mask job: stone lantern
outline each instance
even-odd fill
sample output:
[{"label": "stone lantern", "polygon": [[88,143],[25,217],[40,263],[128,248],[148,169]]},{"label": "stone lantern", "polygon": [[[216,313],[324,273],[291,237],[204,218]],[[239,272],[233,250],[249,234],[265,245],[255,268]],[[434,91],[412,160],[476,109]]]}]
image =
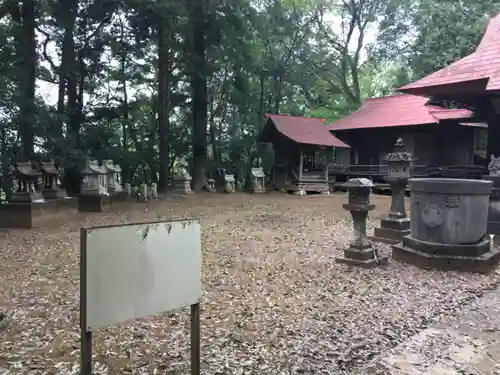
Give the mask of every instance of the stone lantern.
[{"label": "stone lantern", "polygon": [[399,138],[396,143],[394,148],[394,152],[390,153],[383,159],[387,161],[388,167],[388,172],[386,180],[389,184],[391,189],[391,203],[390,210],[387,216],[381,219],[381,227],[374,230],[373,240],[394,244],[402,241],[402,238],[410,233],[410,220],[407,216],[404,202],[405,192],[410,174],[411,164],[414,160],[411,153],[405,152],[403,140]]},{"label": "stone lantern", "polygon": [[372,268],[380,265],[387,264],[388,258],[386,257],[380,258],[377,250],[373,248],[371,243],[366,235],[366,223],[368,212],[374,209],[375,205],[370,202],[370,192],[374,185],[371,181],[365,178],[354,178],[342,185],[348,189],[348,203],[343,205],[343,208],[349,211],[352,217],[354,230],[353,239],[349,247],[344,250],[344,256],[335,258],[337,262],[351,265],[355,265],[367,268]]}]

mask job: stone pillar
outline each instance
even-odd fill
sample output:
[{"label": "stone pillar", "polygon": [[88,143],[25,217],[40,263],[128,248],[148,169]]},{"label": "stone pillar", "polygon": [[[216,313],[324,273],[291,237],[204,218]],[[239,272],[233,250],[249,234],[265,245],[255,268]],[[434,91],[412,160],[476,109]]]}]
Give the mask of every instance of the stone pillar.
[{"label": "stone pillar", "polygon": [[224,177],[224,192],[227,193],[234,193],[235,191],[235,179],[233,174],[225,174]]},{"label": "stone pillar", "polygon": [[148,185],[144,183],[142,184],[140,184],[140,185],[137,196],[137,201],[142,202],[146,201],[148,198]]},{"label": "stone pillar", "polygon": [[389,183],[391,190],[391,203],[390,210],[387,216],[381,219],[381,224],[380,228],[375,228],[372,240],[393,244],[399,243],[406,235],[410,234],[410,220],[407,216],[405,209],[405,192],[410,174],[410,170],[411,164],[414,160],[411,153],[405,152],[403,140],[400,138],[396,141],[394,152],[390,153],[383,159],[387,161],[388,167],[388,174],[385,180]]},{"label": "stone pillar", "polygon": [[158,197],[158,193],[157,184],[152,182],[149,188],[149,199],[157,199]]},{"label": "stone pillar", "polygon": [[184,169],[180,169],[182,170],[179,170],[175,177],[174,182],[174,193],[179,194],[190,194],[192,193],[191,186],[191,181],[192,179],[188,172]]},{"label": "stone pillar", "polygon": [[126,194],[128,198],[130,198],[132,194],[132,188],[130,183],[125,183],[124,186],[124,191]]},{"label": "stone pillar", "polygon": [[378,251],[372,247],[372,245],[366,235],[366,223],[368,212],[374,209],[375,205],[370,203],[370,191],[373,186],[372,182],[365,178],[355,178],[350,180],[343,186],[348,188],[348,203],[342,207],[350,212],[353,220],[353,230],[354,228],[353,239],[348,249],[344,249],[344,257],[337,257],[336,261],[340,263],[359,266],[365,268],[372,268],[381,265],[387,264],[389,258],[385,257],[379,257]]}]

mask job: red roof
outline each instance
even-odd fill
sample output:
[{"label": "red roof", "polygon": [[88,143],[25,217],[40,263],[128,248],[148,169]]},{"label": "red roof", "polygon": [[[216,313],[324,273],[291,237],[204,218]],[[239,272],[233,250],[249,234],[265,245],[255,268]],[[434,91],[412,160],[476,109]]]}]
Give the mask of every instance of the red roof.
[{"label": "red roof", "polygon": [[500,14],[491,19],[480,44],[473,53],[453,63],[446,67],[423,78],[398,89],[398,91],[412,94],[425,95],[431,95],[446,91],[451,94],[471,92],[478,93],[500,90]]},{"label": "red roof", "polygon": [[328,129],[325,125],[325,120],[316,118],[290,116],[286,115],[266,114],[265,117],[267,120],[266,124],[259,138],[260,141],[266,141],[264,134],[269,127],[272,126],[280,133],[290,139],[298,143],[305,144],[334,147],[349,148],[349,146],[341,141],[330,133]]},{"label": "red roof", "polygon": [[392,96],[367,99],[359,109],[352,114],[330,124],[327,128],[331,131],[353,129],[406,126],[430,124],[438,123],[442,120],[453,119],[464,119],[472,117],[473,113],[465,109],[447,109],[440,107],[426,104],[429,100],[428,98],[405,94],[398,94]]}]

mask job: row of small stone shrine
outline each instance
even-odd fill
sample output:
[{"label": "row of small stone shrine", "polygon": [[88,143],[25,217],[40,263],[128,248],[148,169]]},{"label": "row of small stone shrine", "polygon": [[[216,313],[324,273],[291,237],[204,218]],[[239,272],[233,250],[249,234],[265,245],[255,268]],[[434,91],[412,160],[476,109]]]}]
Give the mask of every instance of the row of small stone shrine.
[{"label": "row of small stone shrine", "polygon": [[[12,171],[13,185],[12,193],[9,201],[0,203],[0,228],[23,228],[30,229],[33,225],[33,218],[48,211],[77,206],[80,212],[103,212],[105,207],[115,202],[133,199],[140,201],[158,198],[157,185],[153,183],[132,187],[130,183],[122,184],[121,176],[122,168],[111,160],[104,160],[101,166],[97,160],[87,160],[85,165],[81,172],[83,178],[79,198],[72,198],[68,197],[65,190],[61,188],[60,179],[61,170],[55,166],[53,161],[38,164],[31,162],[18,162]],[[234,174],[221,173],[217,181],[213,179],[207,179],[205,189],[210,192],[218,192],[232,193],[236,190]],[[191,177],[186,170],[181,170],[175,175],[174,186],[174,193],[181,194],[191,194]],[[264,192],[264,174],[261,168],[254,168],[252,172],[254,193]]]}]

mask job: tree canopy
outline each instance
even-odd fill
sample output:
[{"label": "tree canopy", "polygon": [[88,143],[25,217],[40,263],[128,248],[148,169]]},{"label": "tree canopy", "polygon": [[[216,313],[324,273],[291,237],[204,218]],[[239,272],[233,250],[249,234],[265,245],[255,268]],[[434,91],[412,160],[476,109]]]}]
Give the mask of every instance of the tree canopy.
[{"label": "tree canopy", "polygon": [[495,13],[500,1],[454,0],[263,0],[176,1],[168,0],[6,0],[0,6],[0,149],[3,176],[15,161],[52,158],[69,170],[77,166],[85,154],[100,159],[113,159],[122,165],[125,181],[157,181],[161,192],[168,190],[169,180],[179,164],[190,166],[195,191],[203,186],[205,173],[216,166],[231,166],[243,178],[256,163],[260,163],[256,137],[262,128],[265,113],[314,116],[334,120],[355,111],[367,97],[387,95],[400,85],[430,73],[471,52],[479,42],[487,22]]}]

